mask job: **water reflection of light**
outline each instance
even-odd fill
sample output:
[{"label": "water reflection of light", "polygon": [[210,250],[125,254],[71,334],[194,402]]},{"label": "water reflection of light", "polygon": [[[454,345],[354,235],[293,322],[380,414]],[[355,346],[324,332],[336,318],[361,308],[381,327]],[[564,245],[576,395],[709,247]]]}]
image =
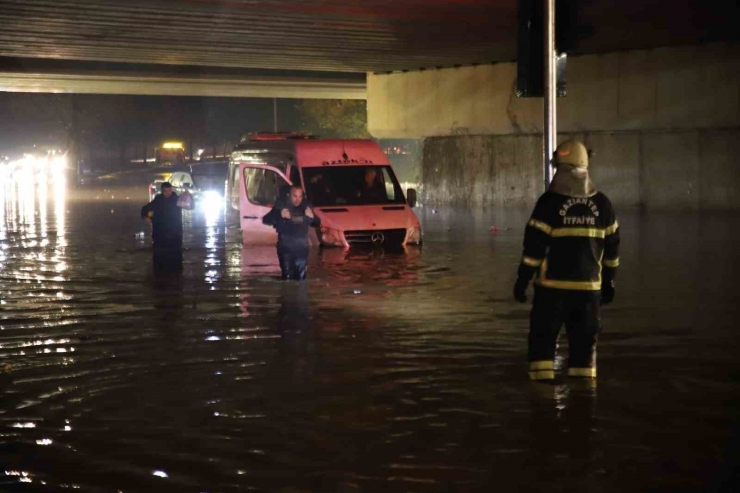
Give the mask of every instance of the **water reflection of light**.
[{"label": "water reflection of light", "polygon": [[38,197],[39,217],[40,235],[42,239],[47,239],[47,216],[48,194],[46,183],[42,184],[40,182],[38,189]]},{"label": "water reflection of light", "polygon": [[[59,275],[67,269],[67,265],[64,261],[65,255],[65,248],[67,244],[65,236],[66,234],[66,180],[61,172],[54,177],[54,212],[55,218],[56,240],[53,255],[51,259],[54,264],[54,269]],[[64,281],[64,276],[58,275],[53,278],[56,281]]]},{"label": "water reflection of light", "polygon": [[[32,279],[41,284],[49,278],[43,270],[31,266],[51,262],[55,280],[64,281],[61,275],[67,268],[64,249],[66,245],[66,157],[53,153],[43,157],[26,156],[5,166],[5,173],[0,174],[0,267],[5,261],[8,247],[8,230],[16,234],[23,248],[28,249],[20,255],[28,262],[17,270],[23,273],[21,277],[29,283]],[[41,251],[31,249],[38,246],[43,247]],[[55,249],[47,250],[51,245]]]},{"label": "water reflection of light", "polygon": [[205,192],[201,206],[205,214],[206,230],[206,239],[205,246],[207,250],[207,256],[205,262],[205,266],[209,268],[205,275],[205,281],[209,283],[215,283],[220,277],[220,272],[212,268],[221,264],[218,258],[217,237],[219,230],[219,225],[223,211],[223,198],[215,192]]},{"label": "water reflection of light", "polygon": [[6,183],[0,182],[0,240],[6,240],[6,235],[5,228],[6,214],[5,210],[7,206],[7,188]]},{"label": "water reflection of light", "polygon": [[5,251],[8,245],[4,243],[7,239],[6,212],[6,208],[8,207],[7,188],[6,184],[0,181],[0,269],[2,269],[7,257]]},{"label": "water reflection of light", "polygon": [[35,428],[36,424],[32,422],[16,422],[11,425],[12,428]]},{"label": "water reflection of light", "polygon": [[31,483],[32,481],[31,475],[29,472],[25,471],[10,470],[10,471],[6,470],[5,472],[6,476],[14,476],[18,477],[19,481],[22,482]]},{"label": "water reflection of light", "polygon": [[17,173],[17,178],[14,185],[17,191],[17,197],[19,212],[19,218],[25,232],[24,239],[31,239],[35,238],[35,228],[36,222],[35,217],[36,193],[35,181],[32,166],[27,166]]},{"label": "water reflection of light", "polygon": [[58,246],[66,246],[66,241],[64,241],[65,232],[66,196],[66,182],[62,176],[55,179],[54,186],[54,211],[56,222],[56,233]]},{"label": "water reflection of light", "polygon": [[52,345],[67,344],[72,341],[69,339],[38,339],[40,340],[25,341],[15,342],[0,344],[0,348],[11,348],[26,347],[46,345]]}]

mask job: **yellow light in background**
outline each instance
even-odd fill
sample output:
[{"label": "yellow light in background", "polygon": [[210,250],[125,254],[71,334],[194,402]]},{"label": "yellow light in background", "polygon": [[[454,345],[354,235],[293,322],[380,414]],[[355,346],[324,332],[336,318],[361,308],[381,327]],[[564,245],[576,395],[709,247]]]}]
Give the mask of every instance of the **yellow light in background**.
[{"label": "yellow light in background", "polygon": [[163,144],[163,148],[166,149],[183,149],[184,147],[182,143],[178,142],[167,142]]}]

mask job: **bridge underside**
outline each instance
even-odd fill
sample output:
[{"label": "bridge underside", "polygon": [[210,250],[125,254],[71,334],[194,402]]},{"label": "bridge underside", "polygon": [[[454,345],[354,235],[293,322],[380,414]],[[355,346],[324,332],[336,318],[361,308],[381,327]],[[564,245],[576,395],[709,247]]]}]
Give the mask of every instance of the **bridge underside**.
[{"label": "bridge underside", "polygon": [[[364,0],[357,2],[333,0],[0,0],[0,91],[29,91],[277,97],[364,98],[364,79],[343,79],[335,74],[382,73],[513,61],[516,57],[517,0]],[[580,23],[591,27],[592,34],[581,42],[575,55],[739,39],[734,22],[740,15],[740,7],[735,0],[642,1],[596,0],[581,2]],[[39,61],[64,61],[66,68],[33,69]],[[86,62],[117,64],[115,69],[88,70]],[[236,70],[273,70],[272,74],[219,72],[226,67]],[[167,67],[187,67],[199,69],[184,73],[168,72]],[[327,79],[317,76],[318,71],[336,75]],[[140,65],[149,67],[143,71],[130,68]],[[302,71],[298,75],[280,71]]]},{"label": "bridge underside", "polygon": [[0,91],[13,92],[149,95],[154,96],[194,96],[268,98],[355,99],[366,99],[367,91],[365,74],[247,69],[227,69],[216,67],[182,67],[134,64],[76,62],[49,60],[7,59],[0,59]]}]

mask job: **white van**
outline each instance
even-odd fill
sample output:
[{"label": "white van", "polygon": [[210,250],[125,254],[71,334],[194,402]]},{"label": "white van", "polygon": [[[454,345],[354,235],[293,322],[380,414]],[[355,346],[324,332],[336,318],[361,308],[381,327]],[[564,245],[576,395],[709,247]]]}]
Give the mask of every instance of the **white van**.
[{"label": "white van", "polygon": [[408,200],[400,186],[387,157],[376,143],[370,140],[336,140],[312,139],[300,134],[255,134],[234,148],[231,156],[226,193],[228,217],[232,221],[238,217],[244,244],[276,243],[276,233],[274,228],[262,224],[262,217],[267,214],[287,185],[298,184],[303,188],[321,222],[320,231],[312,233],[312,243],[327,246],[349,247],[354,244],[394,245],[421,244],[422,236],[419,220],[412,210],[416,201],[416,191],[408,189]]}]

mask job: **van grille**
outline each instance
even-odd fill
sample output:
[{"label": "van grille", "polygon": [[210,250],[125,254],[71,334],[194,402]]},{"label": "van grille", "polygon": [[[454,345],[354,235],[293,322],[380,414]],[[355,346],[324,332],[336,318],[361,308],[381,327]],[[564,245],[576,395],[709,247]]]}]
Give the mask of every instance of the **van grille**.
[{"label": "van grille", "polygon": [[406,229],[389,229],[385,230],[360,230],[344,231],[345,240],[350,244],[365,244],[370,245],[374,244],[378,246],[385,245],[399,245],[404,242],[406,235]]}]

